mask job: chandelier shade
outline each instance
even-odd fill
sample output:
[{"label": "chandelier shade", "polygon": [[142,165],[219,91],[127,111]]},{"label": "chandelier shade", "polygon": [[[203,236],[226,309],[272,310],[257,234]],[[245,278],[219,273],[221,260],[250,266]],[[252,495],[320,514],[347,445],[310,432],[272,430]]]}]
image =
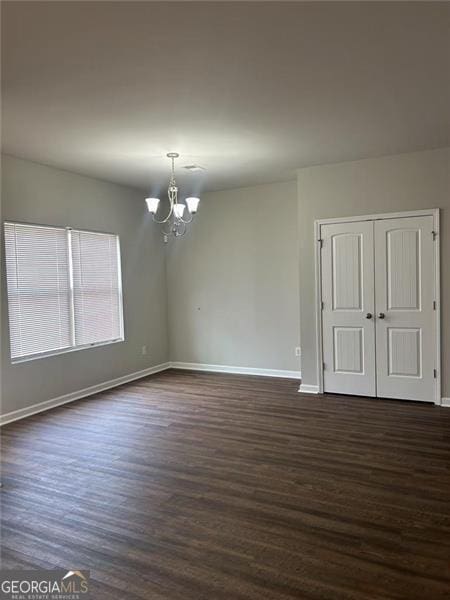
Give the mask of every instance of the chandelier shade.
[{"label": "chandelier shade", "polygon": [[200,200],[198,197],[187,197],[186,200],[186,204],[190,213],[194,215],[197,211]]},{"label": "chandelier shade", "polygon": [[160,200],[157,198],[146,198],[147,208],[148,206],[148,211],[153,214],[156,214]]},{"label": "chandelier shade", "polygon": [[174,214],[176,218],[182,218],[185,208],[185,206],[186,205],[177,203],[177,204],[174,205]]},{"label": "chandelier shade", "polygon": [[[163,218],[158,220],[157,214],[160,203],[160,199],[155,197],[149,197],[145,199],[148,210],[152,216],[154,222],[164,225],[163,229],[164,241],[168,241],[168,236],[171,235],[178,237],[182,236],[186,233],[188,224],[192,221],[195,214],[197,212],[200,200],[198,197],[186,197],[185,204],[178,201],[178,188],[175,180],[174,169],[174,160],[180,156],[176,153],[170,153],[166,155],[171,161],[171,175],[168,188],[169,209],[167,215]],[[186,206],[188,210],[186,218],[184,217]]]}]

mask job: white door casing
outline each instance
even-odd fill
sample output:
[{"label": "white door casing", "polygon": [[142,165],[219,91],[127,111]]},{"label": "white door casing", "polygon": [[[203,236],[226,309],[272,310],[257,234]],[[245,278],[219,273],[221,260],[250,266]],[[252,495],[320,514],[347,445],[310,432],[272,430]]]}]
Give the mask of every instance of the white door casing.
[{"label": "white door casing", "polygon": [[434,401],[435,373],[435,333],[434,320],[435,302],[433,220],[432,216],[415,217],[375,221],[375,274],[376,338],[377,396],[381,397],[428,401]]},{"label": "white door casing", "polygon": [[[317,316],[319,391],[435,402],[440,405],[440,309],[439,252],[439,209],[322,220],[315,223],[319,243],[316,256],[317,288]],[[374,318],[361,321],[368,313],[374,314]]]},{"label": "white door casing", "polygon": [[322,288],[322,312],[324,375],[324,391],[349,394],[372,396],[376,395],[374,309],[374,243],[372,222],[355,222],[325,225],[321,227],[322,250],[321,254]]}]

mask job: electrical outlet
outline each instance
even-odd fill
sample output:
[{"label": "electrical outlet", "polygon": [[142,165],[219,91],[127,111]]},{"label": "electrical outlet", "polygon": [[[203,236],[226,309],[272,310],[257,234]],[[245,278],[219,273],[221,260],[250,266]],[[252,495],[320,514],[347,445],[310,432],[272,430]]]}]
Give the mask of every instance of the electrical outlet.
[{"label": "electrical outlet", "polygon": [[142,354],[143,355],[147,355],[147,346],[145,345],[143,345],[141,350]]},{"label": "electrical outlet", "polygon": [[295,355],[296,357],[300,357],[301,355],[301,349],[300,347],[296,347],[295,350]]}]

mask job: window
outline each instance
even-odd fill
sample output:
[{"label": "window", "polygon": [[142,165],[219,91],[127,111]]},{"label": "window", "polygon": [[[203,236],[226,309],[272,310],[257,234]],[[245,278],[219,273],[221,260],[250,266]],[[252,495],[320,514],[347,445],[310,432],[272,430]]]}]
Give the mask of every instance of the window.
[{"label": "window", "polygon": [[94,345],[123,340],[123,326],[119,239],[117,235],[43,226],[7,222],[4,226],[10,334],[11,360],[15,361],[88,347]]}]

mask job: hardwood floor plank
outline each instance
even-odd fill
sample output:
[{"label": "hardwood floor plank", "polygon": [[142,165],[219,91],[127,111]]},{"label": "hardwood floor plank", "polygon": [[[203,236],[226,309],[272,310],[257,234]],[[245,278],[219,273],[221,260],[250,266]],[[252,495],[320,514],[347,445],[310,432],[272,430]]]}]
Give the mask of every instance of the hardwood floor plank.
[{"label": "hardwood floor plank", "polygon": [[2,568],[90,568],[93,599],[154,600],[309,600],[431,600],[450,597],[450,411],[429,405],[338,396],[310,396],[297,393],[297,381],[172,370],[10,424],[2,428]]}]

